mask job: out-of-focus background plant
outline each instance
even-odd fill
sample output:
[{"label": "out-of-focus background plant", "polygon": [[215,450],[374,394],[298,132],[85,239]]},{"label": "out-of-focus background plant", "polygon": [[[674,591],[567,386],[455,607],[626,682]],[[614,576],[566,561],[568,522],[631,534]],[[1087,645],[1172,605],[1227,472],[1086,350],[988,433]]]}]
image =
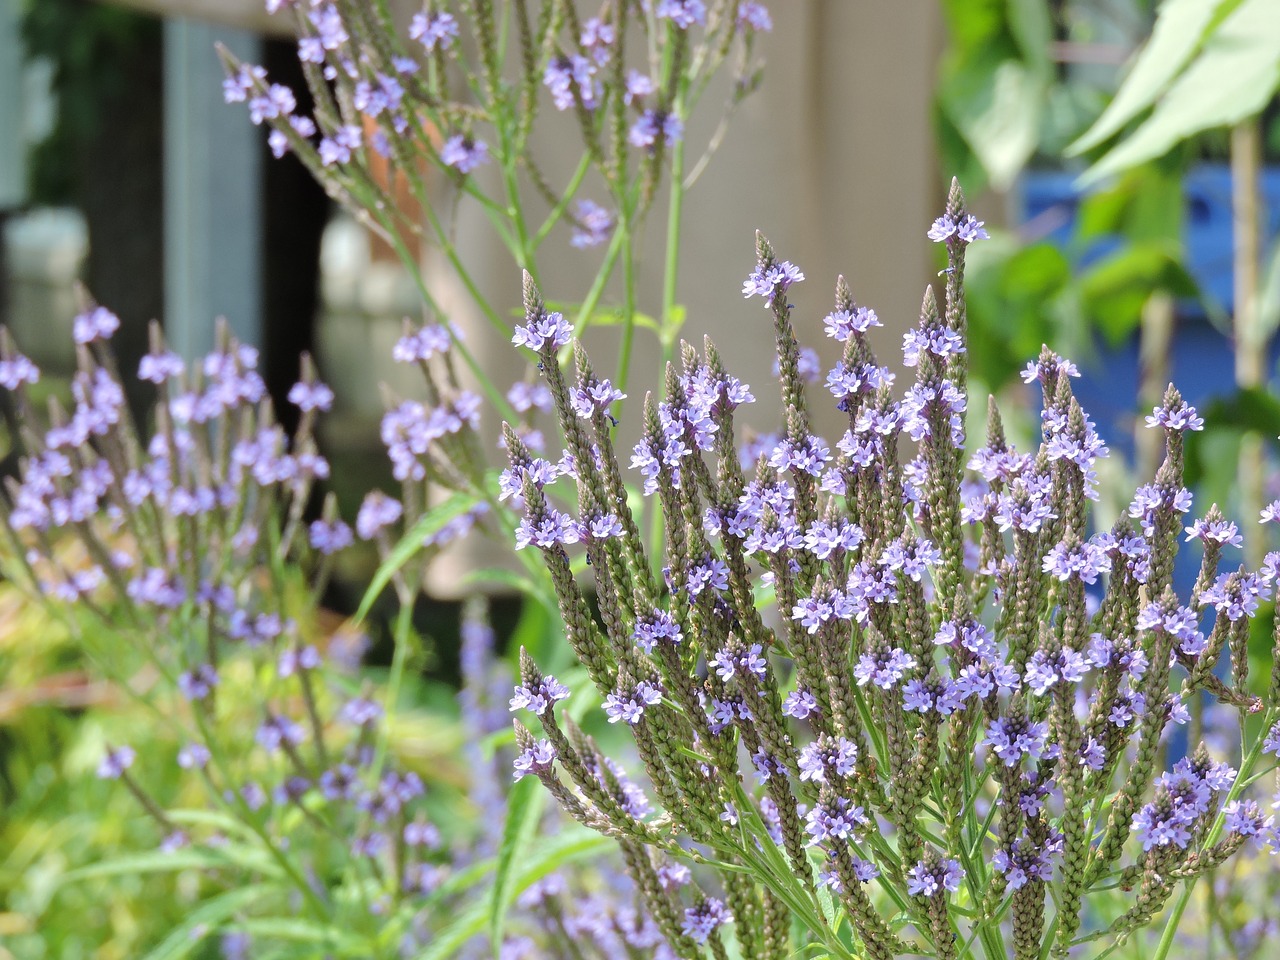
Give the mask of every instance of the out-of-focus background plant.
[{"label": "out-of-focus background plant", "polygon": [[[1209,422],[1187,450],[1199,502],[1217,501],[1246,522],[1278,491],[1268,450],[1280,428],[1271,337],[1280,309],[1280,211],[1279,20],[1268,0],[942,0],[907,44],[941,50],[931,116],[903,114],[898,130],[872,132],[882,141],[932,126],[938,175],[905,188],[933,210],[952,171],[984,210],[1002,201],[1006,216],[988,219],[993,239],[974,250],[968,269],[975,390],[1006,391],[1042,342],[1085,362],[1081,400],[1113,438],[1142,419],[1173,375]],[[150,761],[178,750],[140,705],[109,686],[60,627],[6,593],[1,676],[0,950],[22,957],[178,955],[178,941],[165,940],[211,893],[194,871],[104,873],[103,861],[158,840],[133,799],[94,776],[103,745],[130,740],[165,802],[183,802],[172,763]],[[154,283],[161,203],[158,139],[162,35],[158,21],[90,0],[41,0],[23,5],[26,46],[52,78],[59,106],[28,166],[32,202],[74,204],[87,214],[94,253],[83,268],[85,226],[75,217],[27,220],[0,189],[0,213],[10,215],[9,267],[40,282],[10,285],[9,307],[43,284],[68,301],[72,276],[82,275],[98,298],[144,321],[166,312]],[[352,414],[327,442],[343,514],[352,521],[371,479],[369,446],[358,444],[383,403],[368,372],[371,354],[389,355],[406,313],[421,317],[421,260],[400,256],[341,220],[319,239],[327,211],[287,162],[267,167],[264,196],[290,211],[268,228],[264,268],[268,301],[291,304],[309,323],[319,308],[331,368],[354,367],[364,377],[337,399]],[[681,325],[700,334],[705,319],[678,311],[679,228],[665,239],[670,260],[645,268],[626,231],[611,232],[598,278],[565,290],[583,319],[608,291],[624,309],[595,311],[612,333],[658,334],[668,352]],[[462,740],[451,692],[458,679],[459,608],[417,599],[418,629],[427,639],[407,694],[441,751]],[[1268,882],[1236,884],[1219,901],[1212,884],[1184,922],[1186,933],[1247,956],[1272,928],[1270,871],[1265,861],[1246,866]],[[502,650],[525,644],[552,667],[562,642],[552,614],[533,603],[506,602],[495,613]],[[638,219],[647,203],[680,228],[679,192],[646,196],[645,180],[610,180],[603,162],[596,183],[624,218]],[[807,177],[820,199],[834,188],[820,166],[787,161],[737,203],[745,208],[802,192]],[[511,195],[499,176],[497,207],[480,225],[518,238],[501,259],[534,266],[542,230],[510,227]],[[372,549],[335,578],[328,600],[353,613],[378,559]],[[269,387],[281,396],[296,375],[296,345],[278,341],[265,349]],[[443,753],[413,766],[433,786],[436,772],[466,818],[475,815]],[[614,264],[633,258],[643,313],[625,283],[607,281]],[[874,37],[892,14],[871,8],[856,14],[858,33]],[[386,675],[391,646],[374,626],[373,682]],[[763,134],[754,143],[728,139],[723,165],[762,151]],[[237,943],[196,937],[181,948],[233,956]],[[265,58],[270,71],[298,69],[290,42]],[[529,183],[531,209],[575,216]],[[137,355],[146,349],[140,323],[126,324],[120,344]],[[1147,476],[1154,455],[1135,428],[1134,463]],[[747,59],[728,94],[755,84],[754,60]],[[915,318],[876,305],[896,335]],[[496,327],[511,319],[498,298],[482,307]],[[752,119],[748,101],[744,120],[767,134],[787,118]],[[578,123],[577,103],[558,118],[561,134]],[[809,11],[774,10],[780,30]],[[736,100],[714,87],[712,113]],[[426,152],[443,145],[443,128],[422,141]],[[906,87],[907,80],[883,71],[877,81]],[[45,256],[34,272],[26,255],[35,247]],[[843,215],[827,205],[811,221]],[[460,240],[477,244],[464,219]],[[684,95],[669,87],[654,102]],[[385,599],[374,619],[395,612]]]}]

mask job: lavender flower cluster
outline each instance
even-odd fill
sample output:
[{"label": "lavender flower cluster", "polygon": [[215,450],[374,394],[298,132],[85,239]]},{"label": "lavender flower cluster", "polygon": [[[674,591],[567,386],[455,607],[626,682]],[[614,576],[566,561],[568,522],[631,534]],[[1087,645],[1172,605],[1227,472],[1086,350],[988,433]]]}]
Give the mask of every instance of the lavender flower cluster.
[{"label": "lavender flower cluster", "polygon": [[[173,755],[144,757],[129,744],[109,745],[98,766],[99,777],[121,783],[156,825],[161,853],[207,856],[211,891],[241,884],[261,893],[255,905],[198,935],[221,933],[227,957],[272,947],[271,916],[296,913],[331,948],[362,956],[403,955],[428,948],[494,867],[510,778],[494,754],[472,748],[467,793],[450,799],[401,757],[389,729],[399,684],[354,681],[364,638],[320,635],[316,609],[337,557],[358,538],[373,541],[385,557],[406,507],[378,491],[366,497],[352,528],[337,517],[332,496],[314,521],[304,511],[314,483],[330,473],[313,440],[314,423],[335,399],[304,357],[302,378],[288,394],[302,416],[293,437],[275,425],[254,350],[220,331],[218,350],[189,365],[165,346],[157,325],[137,376],[155,386],[158,398],[144,430],[131,418],[108,342],[121,323],[109,310],[92,306],[74,320],[78,359],[69,414],[54,401],[42,417],[31,396],[42,375],[0,329],[0,385],[11,392],[24,426],[25,459],[3,502],[1,562],[7,575],[80,629],[96,666],[123,687],[136,686],[138,660],[167,682],[147,696],[180,741]],[[606,859],[582,869],[563,869],[525,885],[499,947],[502,957],[612,958],[636,949],[674,956],[623,874]],[[395,359],[420,365],[429,402],[391,403],[382,433],[412,519],[423,511],[428,481],[458,483],[475,464],[475,399],[458,387],[446,358],[453,338],[444,327],[405,330]],[[504,727],[511,669],[495,659],[493,633],[478,610],[464,622],[462,713],[470,745]],[[205,794],[208,810],[173,810],[147,786],[157,764],[174,764]],[[487,513],[479,501],[415,543],[424,559]],[[441,826],[439,812],[460,804],[480,811],[477,830]],[[395,576],[403,611],[411,610],[421,577],[417,566]],[[489,938],[482,934],[464,938],[458,956],[489,956]],[[398,649],[412,645],[400,630]],[[543,829],[559,831],[557,815]]]},{"label": "lavender flower cluster", "polygon": [[[774,322],[784,415],[782,431],[742,463],[734,410],[754,400],[707,341],[701,353],[686,343],[658,393],[648,395],[630,465],[661,524],[661,543],[647,551],[613,439],[613,393],[575,341],[572,386],[558,356],[572,334],[526,278],[525,319],[514,340],[536,352],[567,446],[559,465],[538,456],[509,428],[503,489],[524,508],[516,547],[538,549],[552,575],[568,640],[599,694],[607,721],[631,732],[647,783],[636,783],[563,709],[570,691],[526,656],[511,709],[534,715],[541,739],[517,720],[516,777],[536,776],[576,820],[616,839],[648,909],[678,956],[728,955],[731,928],[742,956],[780,959],[815,944],[834,957],[1066,957],[1087,941],[1120,942],[1155,919],[1175,894],[1249,844],[1280,852],[1276,824],[1248,789],[1280,756],[1280,662],[1267,683],[1250,683],[1249,632],[1280,571],[1280,552],[1256,570],[1219,568],[1242,535],[1214,506],[1195,520],[1183,481],[1184,433],[1204,423],[1172,386],[1147,423],[1164,434],[1164,463],[1110,528],[1098,527],[1089,501],[1098,497],[1095,464],[1108,450],[1070,389],[1077,368],[1046,348],[1023,376],[1043,394],[1040,448],[1021,453],[1008,439],[994,402],[988,408],[985,444],[969,444],[964,266],[967,246],[987,236],[954,183],[945,213],[928,232],[947,252],[944,303],[927,290],[918,326],[904,337],[904,363],[915,375],[900,394],[866,336],[880,321],[840,281],[824,328],[844,349],[825,383],[848,427],[834,444],[814,434],[788,291],[805,276],[758,237],[757,262],[742,292],[762,299]],[[1246,742],[1242,753],[1218,755],[1187,737],[1210,702],[1235,711]],[[1198,580],[1185,598],[1174,589],[1174,560],[1183,541],[1203,552]],[[667,856],[695,865],[697,888],[676,891],[663,881]],[[1093,892],[1118,887],[1132,892],[1119,916],[1091,907]],[[568,551],[583,549],[595,584],[593,611]],[[567,475],[577,514],[556,499]]]}]

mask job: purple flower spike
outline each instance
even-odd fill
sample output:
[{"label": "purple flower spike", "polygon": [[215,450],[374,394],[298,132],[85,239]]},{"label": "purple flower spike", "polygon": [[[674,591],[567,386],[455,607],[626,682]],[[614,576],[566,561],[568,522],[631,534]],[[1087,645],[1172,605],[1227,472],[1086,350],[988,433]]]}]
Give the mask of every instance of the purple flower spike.
[{"label": "purple flower spike", "polygon": [[548,675],[542,679],[540,683],[533,687],[523,685],[515,687],[515,694],[510,700],[510,712],[525,709],[540,716],[549,711],[554,703],[569,698],[570,690],[553,676]]},{"label": "purple flower spike", "polygon": [[569,344],[573,334],[572,325],[558,312],[549,312],[544,316],[536,319],[524,326],[516,326],[512,340],[515,345],[527,347],[536,352],[550,349],[554,350]]},{"label": "purple flower spike", "polygon": [[542,739],[529,746],[518,755],[514,762],[514,779],[518,780],[529,775],[536,775],[549,771],[552,767],[557,755],[554,747],[547,739]]}]

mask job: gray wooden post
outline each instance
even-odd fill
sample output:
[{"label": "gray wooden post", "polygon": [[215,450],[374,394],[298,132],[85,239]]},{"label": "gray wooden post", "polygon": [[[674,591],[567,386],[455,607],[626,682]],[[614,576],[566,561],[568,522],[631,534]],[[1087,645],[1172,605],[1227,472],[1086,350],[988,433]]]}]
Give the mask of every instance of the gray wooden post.
[{"label": "gray wooden post", "polygon": [[19,206],[25,195],[25,156],[26,143],[23,104],[24,93],[21,38],[19,32],[18,0],[0,0],[0,213]]},{"label": "gray wooden post", "polygon": [[175,351],[188,358],[208,352],[214,344],[215,319],[223,315],[240,341],[260,346],[262,338],[261,250],[261,195],[264,133],[251,125],[243,104],[225,105],[220,89],[224,73],[214,47],[219,41],[244,61],[258,62],[261,42],[250,33],[176,17],[165,22],[164,150],[165,154],[165,323],[167,336]]}]

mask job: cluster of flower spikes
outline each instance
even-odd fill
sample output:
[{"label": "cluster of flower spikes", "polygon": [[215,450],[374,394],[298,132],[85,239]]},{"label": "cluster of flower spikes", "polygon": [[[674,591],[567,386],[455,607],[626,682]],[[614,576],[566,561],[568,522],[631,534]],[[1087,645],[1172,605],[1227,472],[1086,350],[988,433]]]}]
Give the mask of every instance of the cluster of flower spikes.
[{"label": "cluster of flower spikes", "polygon": [[[429,160],[460,182],[477,169],[514,150],[553,205],[559,202],[529,152],[529,135],[546,93],[556,110],[574,115],[590,159],[611,179],[620,180],[627,170],[629,149],[640,152],[648,197],[656,186],[664,152],[684,136],[676,100],[679,85],[695,78],[657,70],[645,56],[643,71],[631,66],[624,44],[631,32],[635,51],[649,51],[648,32],[655,29],[655,43],[675,49],[675,68],[714,72],[737,43],[735,88],[741,96],[750,91],[751,49],[755,35],[773,28],[763,4],[738,0],[646,0],[642,11],[630,3],[605,3],[597,16],[581,19],[575,2],[545,3],[533,21],[524,1],[478,5],[427,0],[402,31],[382,7],[354,0],[266,0],[268,12],[289,17],[298,36],[297,51],[315,107],[313,117],[299,112],[298,96],[289,87],[271,81],[262,67],[239,63],[226,54],[225,100],[246,103],[253,124],[270,126],[269,145],[276,158],[294,152],[335,195],[359,211],[371,181],[369,173],[381,160],[410,172]],[[584,248],[607,241],[617,220],[606,206],[580,198],[573,216],[573,245]],[[516,38],[519,57],[514,81],[504,68],[507,31]],[[515,130],[485,132],[497,116],[518,117]],[[458,85],[453,79],[459,72],[475,82]]]},{"label": "cluster of flower spikes", "polygon": [[[158,825],[165,852],[185,847],[224,851],[243,842],[252,847],[224,861],[245,864],[244,884],[279,876],[279,869],[256,875],[254,863],[284,866],[310,920],[333,922],[350,891],[326,890],[308,877],[374,878],[363,890],[372,910],[363,923],[374,931],[397,919],[410,927],[439,884],[446,852],[425,813],[423,780],[386,749],[382,706],[349,677],[363,653],[360,639],[340,632],[324,641],[313,614],[337,553],[355,540],[330,500],[310,523],[304,511],[314,482],[329,475],[312,437],[316,417],[331,406],[333,395],[303,360],[304,377],[288,394],[302,415],[293,437],[274,422],[254,351],[220,330],[216,350],[191,365],[166,348],[154,325],[151,352],[141,360],[138,376],[155,385],[158,398],[144,430],[131,418],[108,341],[120,320],[98,306],[75,319],[78,366],[70,388],[76,404],[69,413],[51,401],[45,431],[30,395],[41,374],[0,329],[0,385],[11,392],[24,452],[17,479],[10,481],[0,521],[0,557],[7,577],[44,604],[72,611],[65,623],[91,623],[81,631],[95,665],[118,683],[135,688],[140,664],[165,680],[148,695],[170,721],[181,748],[166,757],[140,756],[128,743],[111,746],[98,769],[101,777],[121,781]],[[204,786],[210,806],[241,824],[235,832],[175,817],[146,784],[159,763],[175,763]],[[219,866],[213,880],[224,883],[226,867]],[[351,869],[334,863],[337,849]]]},{"label": "cluster of flower spikes", "polygon": [[[615,853],[561,867],[522,890],[506,917],[500,955],[505,960],[534,960],[545,957],[567,960],[605,960],[640,955],[661,960],[674,960],[675,955],[654,922],[638,903],[636,892]],[[456,872],[498,852],[502,842],[510,784],[510,750],[485,748],[485,739],[509,728],[508,702],[512,680],[512,664],[494,655],[494,633],[482,613],[483,602],[472,599],[464,610],[460,656],[462,686],[459,696],[463,725],[469,735],[463,751],[471,776],[466,799],[476,807],[480,834],[453,858],[451,868]],[[459,960],[477,960],[494,955],[488,933],[479,933],[457,953]],[[573,839],[564,829],[567,817],[554,805],[544,815],[539,834]],[[688,882],[689,870],[673,863],[663,877],[672,888]]]},{"label": "cluster of flower spikes", "polygon": [[[948,252],[944,310],[930,291],[903,352],[916,378],[898,400],[866,337],[875,314],[856,305],[842,279],[825,328],[845,349],[827,383],[849,425],[834,449],[812,433],[786,289],[804,277],[758,237],[758,263],[743,294],[762,297],[773,318],[785,414],[781,437],[747,475],[735,448],[734,407],[748,395],[723,369],[713,346],[682,348],[682,367],[668,369],[662,402],[649,395],[633,463],[663,519],[662,563],[651,563],[631,512],[605,409],[576,410],[558,358],[571,333],[526,283],[526,323],[516,341],[535,352],[559,413],[569,456],[597,469],[577,472],[578,518],[553,506],[554,474],[509,432],[510,484],[520,483],[528,525],[553,533],[523,540],[541,549],[556,586],[568,640],[603,698],[608,720],[628,724],[660,810],[637,816],[633,783],[600,773],[606,759],[555,705],[569,693],[527,658],[514,706],[536,714],[543,740],[517,722],[517,776],[535,774],[575,818],[618,839],[653,915],[679,953],[702,931],[651,876],[641,846],[721,867],[717,916],[737,918],[736,935],[745,956],[787,956],[788,911],[834,956],[848,956],[821,905],[825,885],[871,958],[925,952],[945,960],[979,948],[987,957],[1064,957],[1082,939],[1125,936],[1150,921],[1178,885],[1221,863],[1247,840],[1280,846],[1271,819],[1240,792],[1246,776],[1280,749],[1280,726],[1258,739],[1236,772],[1198,747],[1166,774],[1157,769],[1163,741],[1201,697],[1276,719],[1280,671],[1262,698],[1247,686],[1249,620],[1275,580],[1277,554],[1258,572],[1217,573],[1223,549],[1239,545],[1238,531],[1215,510],[1187,525],[1191,496],[1182,485],[1183,431],[1203,424],[1172,387],[1150,421],[1165,434],[1165,462],[1112,530],[1090,529],[1094,460],[1107,451],[1070,390],[1074,367],[1046,349],[1025,375],[1043,390],[1042,443],[1033,455],[1015,451],[992,404],[985,446],[966,455],[966,321],[963,284],[966,246],[986,236],[954,184],[946,213],[929,232]],[[1128,911],[1104,928],[1081,928],[1085,895],[1117,878],[1141,890]],[[1173,561],[1183,534],[1204,546],[1200,576],[1185,606],[1173,592]],[[565,548],[584,544],[600,613],[592,617]],[[596,383],[586,354],[574,343],[578,390]],[[776,603],[775,628],[760,610]]]}]

